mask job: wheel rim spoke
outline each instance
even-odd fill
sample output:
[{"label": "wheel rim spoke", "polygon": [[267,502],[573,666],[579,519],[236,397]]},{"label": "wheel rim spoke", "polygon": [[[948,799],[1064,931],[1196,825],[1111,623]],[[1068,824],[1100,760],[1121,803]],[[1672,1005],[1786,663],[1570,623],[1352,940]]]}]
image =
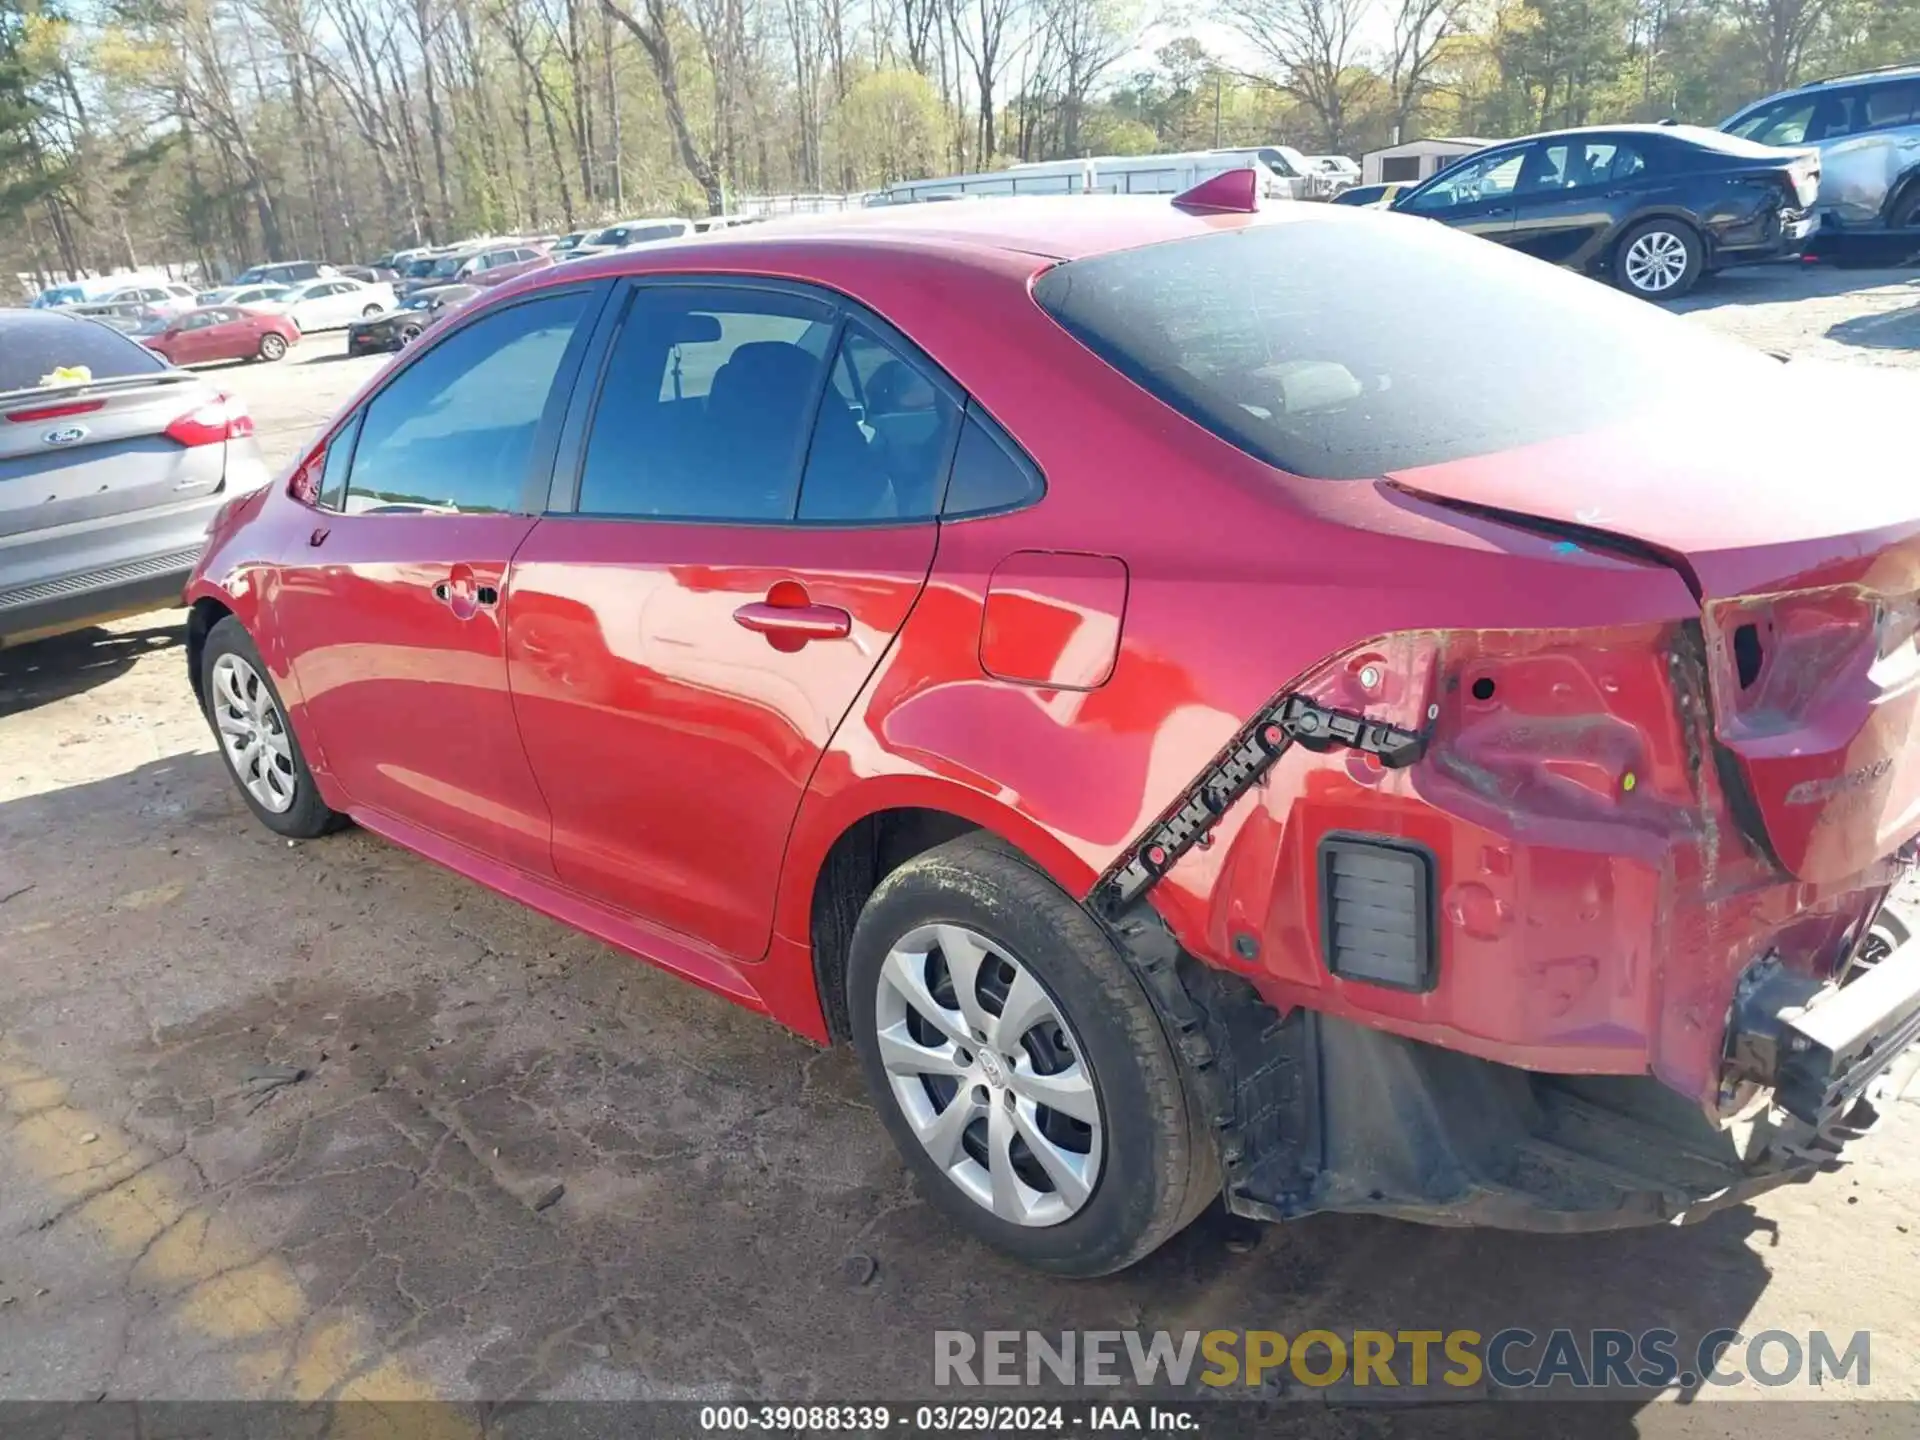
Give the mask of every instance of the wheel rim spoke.
[{"label": "wheel rim spoke", "polygon": [[961,1089],[945,1107],[919,1128],[919,1137],[936,1163],[944,1170],[950,1171],[969,1159],[962,1143],[966,1127],[982,1114],[982,1107],[975,1102],[969,1089]]},{"label": "wheel rim spoke", "polygon": [[905,1002],[951,1041],[962,1043],[969,1041],[960,1015],[945,1008],[932,995],[925,978],[926,952],[913,953],[897,949],[888,956],[883,968],[883,977]]},{"label": "wheel rim spoke", "polygon": [[998,1018],[985,1008],[978,996],[979,972],[988,954],[986,945],[970,932],[956,926],[938,926],[935,933],[936,942],[950,974],[960,1010],[973,1033],[993,1043],[998,1027]]},{"label": "wheel rim spoke", "polygon": [[1016,1094],[1034,1103],[1057,1111],[1090,1126],[1099,1125],[1098,1103],[1094,1087],[1077,1061],[1066,1070],[1050,1075],[1037,1074],[1029,1070],[1016,1070],[1010,1081],[1011,1087]]},{"label": "wheel rim spoke", "polygon": [[1056,1192],[1069,1207],[1078,1208],[1090,1196],[1091,1184],[1086,1169],[1088,1156],[1065,1150],[1046,1136],[1037,1118],[1028,1105],[1018,1104],[1009,1112],[1019,1134],[1054,1184]]},{"label": "wheel rim spoke", "polygon": [[1025,969],[1020,968],[1009,988],[1005,1003],[994,1024],[992,1038],[996,1047],[1013,1053],[1030,1030],[1043,1021],[1054,1018],[1054,1008],[1044,989]]},{"label": "wheel rim spoke", "polygon": [[913,1039],[905,1024],[901,1022],[880,1031],[877,1036],[883,1064],[890,1073],[900,1075],[945,1077],[958,1081],[970,1076],[970,1069],[960,1063],[957,1057],[957,1047],[949,1041],[937,1048],[926,1046]]},{"label": "wheel rim spoke", "polygon": [[1011,1146],[1017,1132],[1011,1110],[1006,1105],[993,1105],[989,1113],[987,1142],[991,1188],[991,1206],[993,1213],[1003,1219],[1019,1223],[1024,1220],[1028,1207],[1023,1192],[1024,1187],[1014,1169]]}]

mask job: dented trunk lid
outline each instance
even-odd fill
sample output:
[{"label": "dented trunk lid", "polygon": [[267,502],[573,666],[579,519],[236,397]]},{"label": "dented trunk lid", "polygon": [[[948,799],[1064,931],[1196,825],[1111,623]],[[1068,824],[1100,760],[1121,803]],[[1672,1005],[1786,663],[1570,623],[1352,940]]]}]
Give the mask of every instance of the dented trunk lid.
[{"label": "dented trunk lid", "polygon": [[1681,573],[1698,598],[1717,740],[1739,766],[1758,824],[1750,826],[1791,874],[1824,882],[1853,876],[1920,834],[1920,758],[1912,744],[1920,721],[1920,467],[1899,418],[1920,407],[1920,390],[1909,377],[1854,367],[1792,366],[1791,406],[1776,388],[1653,413],[1626,424],[1504,453],[1396,472],[1384,477],[1396,489],[1563,537],[1567,544],[1613,547],[1665,562]]}]

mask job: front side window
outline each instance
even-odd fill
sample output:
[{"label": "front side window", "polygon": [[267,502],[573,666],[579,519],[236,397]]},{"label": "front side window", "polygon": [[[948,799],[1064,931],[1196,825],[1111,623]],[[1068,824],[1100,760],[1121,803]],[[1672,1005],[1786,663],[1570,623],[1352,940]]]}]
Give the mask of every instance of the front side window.
[{"label": "front side window", "polygon": [[766,522],[791,519],[808,432],[824,383],[836,312],[823,302],[785,292],[724,288],[702,290],[639,289],[608,356],[585,453],[577,508],[584,514]]},{"label": "front side window", "polygon": [[1334,211],[1312,223],[1259,226],[1155,244],[1055,265],[1032,290],[1042,307],[1101,359],[1186,417],[1255,457],[1295,475],[1334,479],[1370,477],[1589,432],[1642,412],[1683,407],[1690,416],[1785,398],[1785,368],[1756,351],[1579,277],[1441,226]]},{"label": "front side window", "polygon": [[1503,151],[1462,163],[1409,198],[1407,208],[1418,211],[1440,211],[1464,205],[1507,198],[1515,191],[1527,150]]},{"label": "front side window", "polygon": [[344,503],[347,513],[384,511],[507,512],[519,507],[536,438],[570,341],[587,306],[587,294],[577,291],[543,296],[507,308],[453,332],[403,370],[366,405]]}]

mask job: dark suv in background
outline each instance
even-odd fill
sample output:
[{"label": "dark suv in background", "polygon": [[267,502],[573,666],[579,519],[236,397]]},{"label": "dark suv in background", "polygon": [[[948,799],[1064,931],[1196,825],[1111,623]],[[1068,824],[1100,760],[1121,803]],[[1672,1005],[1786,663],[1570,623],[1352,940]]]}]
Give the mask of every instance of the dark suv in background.
[{"label": "dark suv in background", "polygon": [[1920,244],[1920,63],[1820,81],[1758,101],[1722,123],[1722,130],[1765,145],[1818,147],[1822,160],[1822,176],[1816,210],[1822,241],[1855,236],[1882,236],[1904,232]]}]

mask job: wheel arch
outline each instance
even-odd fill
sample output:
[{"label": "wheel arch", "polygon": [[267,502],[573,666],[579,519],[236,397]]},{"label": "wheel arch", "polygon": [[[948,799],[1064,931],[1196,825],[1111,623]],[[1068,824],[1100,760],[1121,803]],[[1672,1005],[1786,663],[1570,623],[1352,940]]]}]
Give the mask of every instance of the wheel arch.
[{"label": "wheel arch", "polygon": [[186,655],[189,679],[197,702],[205,709],[203,678],[204,654],[208,636],[215,625],[234,612],[224,599],[210,594],[203,594],[193,600],[189,608],[186,637]]},{"label": "wheel arch", "polygon": [[1920,196],[1920,163],[1916,163],[1898,176],[1889,188],[1882,210],[1882,221],[1887,227],[1893,228],[1896,218],[1906,206]]},{"label": "wheel arch", "polygon": [[995,835],[1077,901],[1090,890],[1097,872],[1051,833],[1015,811],[967,787],[926,777],[894,776],[833,797],[811,796],[796,823],[783,875],[776,927],[781,935],[804,940],[811,957],[812,981],[830,1041],[849,1038],[844,979],[851,934],[868,897],[885,877],[907,861],[961,834],[982,830]]}]

